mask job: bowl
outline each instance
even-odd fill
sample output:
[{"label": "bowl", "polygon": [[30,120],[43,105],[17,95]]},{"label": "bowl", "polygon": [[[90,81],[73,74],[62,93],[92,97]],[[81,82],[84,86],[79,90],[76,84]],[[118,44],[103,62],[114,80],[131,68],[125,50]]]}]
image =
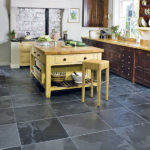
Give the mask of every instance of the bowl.
[{"label": "bowl", "polygon": [[[73,72],[72,74],[72,78],[73,78],[75,83],[80,84],[82,83],[82,72]],[[87,74],[86,73],[85,78],[87,78]]]}]

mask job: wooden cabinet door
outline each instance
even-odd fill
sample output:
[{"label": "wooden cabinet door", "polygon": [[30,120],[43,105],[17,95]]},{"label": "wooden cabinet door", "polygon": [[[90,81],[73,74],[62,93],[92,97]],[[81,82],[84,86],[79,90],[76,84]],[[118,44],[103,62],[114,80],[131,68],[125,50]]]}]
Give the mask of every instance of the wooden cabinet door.
[{"label": "wooden cabinet door", "polygon": [[83,27],[107,27],[108,25],[108,17],[107,19],[108,13],[108,0],[83,0],[83,19],[82,23]]},{"label": "wooden cabinet door", "polygon": [[109,44],[111,45],[109,45],[110,47],[110,51],[109,49],[110,53],[110,59],[109,57],[110,63],[110,70],[115,73],[118,74],[120,74],[119,69],[120,71],[120,53],[119,46]]},{"label": "wooden cabinet door", "polygon": [[143,69],[143,63],[144,55],[144,51],[140,50],[136,50],[135,53],[135,68],[139,69]]},{"label": "wooden cabinet door", "polygon": [[20,66],[29,66],[30,64],[30,50],[31,52],[33,42],[23,42],[21,43],[20,44],[20,48],[19,46],[20,52]]},{"label": "wooden cabinet door", "polygon": [[150,52],[146,51],[144,52],[143,63],[143,67],[145,71],[150,72]]}]

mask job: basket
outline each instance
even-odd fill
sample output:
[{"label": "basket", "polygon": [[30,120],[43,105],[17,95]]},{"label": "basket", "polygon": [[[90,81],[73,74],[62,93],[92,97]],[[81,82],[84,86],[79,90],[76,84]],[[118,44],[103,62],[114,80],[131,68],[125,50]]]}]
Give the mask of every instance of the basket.
[{"label": "basket", "polygon": [[66,73],[64,72],[54,72],[51,74],[51,78],[53,82],[63,82],[64,81],[66,77]]}]

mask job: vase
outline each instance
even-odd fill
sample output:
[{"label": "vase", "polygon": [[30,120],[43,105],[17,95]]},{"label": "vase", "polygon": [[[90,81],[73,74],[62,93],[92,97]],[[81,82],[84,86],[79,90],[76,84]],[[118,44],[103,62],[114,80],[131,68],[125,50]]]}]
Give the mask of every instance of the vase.
[{"label": "vase", "polygon": [[116,36],[113,32],[112,36],[112,40],[116,40]]}]

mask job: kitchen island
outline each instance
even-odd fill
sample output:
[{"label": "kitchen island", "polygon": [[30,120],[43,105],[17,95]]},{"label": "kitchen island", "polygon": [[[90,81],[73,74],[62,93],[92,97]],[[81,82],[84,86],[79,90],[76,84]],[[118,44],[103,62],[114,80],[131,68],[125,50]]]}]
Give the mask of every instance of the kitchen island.
[{"label": "kitchen island", "polygon": [[[73,47],[69,48],[61,47],[49,47],[37,46],[33,46],[31,53],[30,62],[30,71],[31,75],[35,77],[45,89],[45,93],[47,98],[50,98],[51,94],[51,91],[69,89],[77,88],[81,88],[81,85],[71,86],[68,87],[52,86],[52,82],[51,73],[54,72],[65,72],[66,74],[65,81],[71,81],[72,79],[71,73],[76,72],[81,72],[82,70],[82,61],[90,59],[96,59],[101,60],[102,56],[102,54],[104,51],[103,49],[94,47],[93,46],[81,47]],[[88,77],[90,77],[90,73],[88,71]],[[90,86],[87,83],[86,87]]]}]

